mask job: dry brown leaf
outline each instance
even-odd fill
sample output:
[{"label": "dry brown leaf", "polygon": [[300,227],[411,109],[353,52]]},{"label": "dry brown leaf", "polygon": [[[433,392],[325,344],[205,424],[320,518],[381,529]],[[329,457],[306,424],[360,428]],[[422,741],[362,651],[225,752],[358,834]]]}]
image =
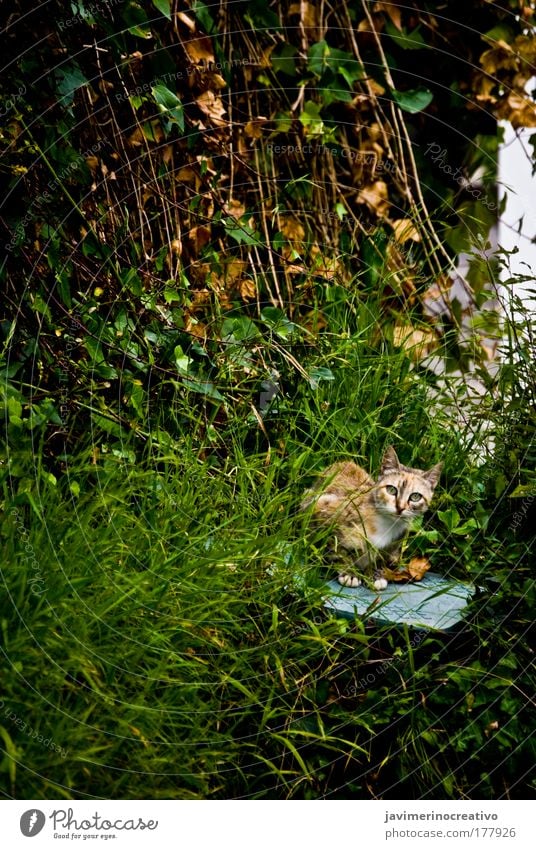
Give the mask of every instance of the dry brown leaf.
[{"label": "dry brown leaf", "polygon": [[521,58],[530,65],[536,66],[536,40],[533,35],[518,35],[513,43],[513,48],[516,53],[518,53]]},{"label": "dry brown leaf", "polygon": [[225,126],[227,122],[223,117],[226,111],[225,107],[220,97],[219,97],[209,90],[209,91],[204,92],[196,99],[196,103],[205,115],[210,118],[211,121],[218,126]]},{"label": "dry brown leaf", "polygon": [[211,230],[209,226],[200,225],[191,229],[188,234],[188,238],[195,251],[198,252],[211,240]]},{"label": "dry brown leaf", "polygon": [[377,2],[373,8],[374,13],[383,11],[387,14],[391,21],[398,30],[402,32],[401,9],[393,3],[385,2]]},{"label": "dry brown leaf", "polygon": [[378,96],[383,96],[385,93],[385,87],[384,87],[374,79],[369,79],[369,87],[372,93]]},{"label": "dry brown leaf", "polygon": [[437,348],[439,343],[435,333],[431,330],[425,330],[416,328],[410,324],[399,324],[394,325],[393,332],[393,343],[395,347],[404,348],[412,360],[418,362],[428,355]]},{"label": "dry brown leaf", "polygon": [[208,157],[205,155],[196,155],[196,160],[202,168],[204,173],[214,175],[218,174],[214,166],[214,162],[212,157]]},{"label": "dry brown leaf", "polygon": [[427,557],[415,557],[410,560],[407,569],[393,570],[385,567],[382,571],[383,576],[390,582],[401,582],[418,581],[422,580],[426,572],[430,569],[431,565]]},{"label": "dry brown leaf", "polygon": [[400,243],[403,243],[411,239],[418,242],[421,241],[421,237],[415,226],[411,220],[406,218],[401,219],[397,219],[390,222],[393,229],[395,240]]},{"label": "dry brown leaf", "polygon": [[211,40],[208,36],[199,35],[199,36],[184,42],[184,48],[192,64],[197,65],[204,63],[215,63],[215,58]]},{"label": "dry brown leaf", "polygon": [[275,48],[277,44],[272,44],[263,50],[261,57],[259,59],[259,68],[268,68],[272,66],[271,58],[271,54]]},{"label": "dry brown leaf", "polygon": [[186,326],[185,328],[187,332],[198,338],[206,339],[208,335],[208,329],[207,325],[191,316],[188,316],[186,320]]},{"label": "dry brown leaf", "polygon": [[[326,256],[320,253],[314,257],[314,259],[311,264],[311,271],[314,275],[322,277],[329,280],[333,279],[340,273],[340,267],[336,258]],[[314,255],[313,249],[310,254]]]},{"label": "dry brown leaf", "polygon": [[356,202],[365,204],[380,217],[385,216],[389,208],[388,193],[387,184],[383,181],[379,180],[363,188],[359,193]]},{"label": "dry brown leaf", "polygon": [[284,217],[280,223],[280,230],[284,237],[289,241],[294,242],[298,241],[302,242],[305,237],[305,231],[301,223],[292,217]]},{"label": "dry brown leaf", "polygon": [[394,570],[387,568],[383,568],[382,573],[383,577],[390,582],[407,582],[411,580],[411,576],[407,570]]},{"label": "dry brown leaf", "polygon": [[480,62],[485,72],[492,76],[496,76],[498,70],[516,70],[518,66],[518,58],[513,52],[510,46],[503,41],[499,41],[494,48],[489,49],[482,54],[480,58]]},{"label": "dry brown leaf", "polygon": [[242,277],[247,266],[247,261],[240,259],[234,258],[225,262],[224,267],[224,277],[227,284],[235,285]]},{"label": "dry brown leaf", "polygon": [[536,127],[536,107],[533,101],[526,95],[511,93],[505,101],[500,105],[497,113],[500,118],[510,121],[514,129]]},{"label": "dry brown leaf", "polygon": [[288,11],[288,15],[299,15],[305,31],[309,30],[313,31],[318,27],[319,19],[319,11],[317,7],[308,2],[292,3]]},{"label": "dry brown leaf", "polygon": [[227,83],[223,77],[219,73],[215,72],[211,72],[206,74],[204,80],[209,83],[209,88],[220,90],[227,87]]},{"label": "dry brown leaf", "polygon": [[478,80],[478,90],[475,85],[476,99],[481,102],[496,103],[498,98],[494,92],[496,88],[497,84],[496,80],[483,75],[479,75]]},{"label": "dry brown leaf", "polygon": [[240,200],[231,198],[229,201],[224,204],[224,210],[226,214],[237,220],[241,218],[246,212],[246,208],[244,204]]},{"label": "dry brown leaf", "polygon": [[251,299],[255,299],[257,292],[255,282],[251,278],[243,277],[240,281],[238,288],[241,296],[244,300]]},{"label": "dry brown leaf", "polygon": [[86,164],[93,175],[94,175],[98,167],[99,163],[99,159],[95,156],[88,156],[85,160]]},{"label": "dry brown leaf", "polygon": [[408,567],[409,573],[414,580],[421,581],[425,574],[431,567],[430,561],[425,557],[415,557],[410,560]]},{"label": "dry brown leaf", "polygon": [[262,138],[262,126],[268,119],[265,117],[259,116],[252,120],[247,122],[244,127],[244,131],[245,135],[251,138]]},{"label": "dry brown leaf", "polygon": [[[372,20],[372,24],[375,32],[380,32],[383,30],[385,21],[382,15],[374,12],[371,16]],[[365,33],[371,33],[371,26],[369,22],[368,18],[363,18],[359,23],[357,28],[358,32]]]},{"label": "dry brown leaf", "polygon": [[287,272],[290,274],[305,274],[309,272],[303,265],[293,264],[289,264],[285,266],[286,273]]}]

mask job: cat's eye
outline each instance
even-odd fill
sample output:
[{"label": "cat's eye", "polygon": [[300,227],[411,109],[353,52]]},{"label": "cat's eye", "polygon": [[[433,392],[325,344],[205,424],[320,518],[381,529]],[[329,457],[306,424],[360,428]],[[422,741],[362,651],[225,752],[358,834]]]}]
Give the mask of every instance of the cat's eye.
[{"label": "cat's eye", "polygon": [[396,487],[392,485],[387,485],[386,488],[387,493],[389,493],[391,495],[396,496],[398,491]]},{"label": "cat's eye", "polygon": [[409,499],[407,499],[411,502],[416,502],[420,501],[423,497],[420,493],[416,492],[414,492],[409,495]]}]

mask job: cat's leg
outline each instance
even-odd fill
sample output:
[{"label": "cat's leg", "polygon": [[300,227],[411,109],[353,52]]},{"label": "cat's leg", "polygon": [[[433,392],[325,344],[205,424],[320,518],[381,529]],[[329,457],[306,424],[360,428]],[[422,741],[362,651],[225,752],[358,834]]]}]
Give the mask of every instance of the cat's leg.
[{"label": "cat's leg", "polygon": [[343,569],[338,573],[338,581],[342,586],[354,588],[361,586],[362,580],[355,575],[355,570],[363,571],[370,565],[369,554],[362,554],[356,557],[357,552],[353,551],[345,551],[345,564]]},{"label": "cat's leg", "polygon": [[400,543],[396,543],[388,552],[387,557],[387,564],[390,568],[392,567],[396,567],[400,561],[402,549]]},{"label": "cat's leg", "polygon": [[375,590],[380,591],[384,590],[388,585],[388,580],[384,577],[382,569],[377,569],[374,571],[373,582],[373,586]]},{"label": "cat's leg", "polygon": [[[396,568],[399,562],[401,555],[401,548],[400,544],[395,544],[384,556],[384,563],[390,568]],[[373,578],[373,585],[376,590],[380,591],[385,589],[389,583],[383,572],[383,568],[380,567],[375,570]]]}]

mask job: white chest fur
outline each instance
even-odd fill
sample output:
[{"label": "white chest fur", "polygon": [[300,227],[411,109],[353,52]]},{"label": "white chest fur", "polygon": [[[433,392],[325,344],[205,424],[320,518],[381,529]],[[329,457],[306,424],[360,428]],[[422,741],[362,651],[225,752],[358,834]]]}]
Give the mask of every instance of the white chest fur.
[{"label": "white chest fur", "polygon": [[369,541],[377,550],[384,550],[389,548],[407,532],[409,523],[404,519],[397,515],[392,515],[380,514],[376,521],[376,529],[369,537]]}]

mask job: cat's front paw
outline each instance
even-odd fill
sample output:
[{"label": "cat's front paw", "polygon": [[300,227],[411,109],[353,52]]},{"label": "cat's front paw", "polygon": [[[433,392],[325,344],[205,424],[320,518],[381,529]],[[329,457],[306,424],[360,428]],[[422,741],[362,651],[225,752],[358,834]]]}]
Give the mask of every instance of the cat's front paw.
[{"label": "cat's front paw", "polygon": [[362,583],[360,579],[350,574],[346,573],[340,573],[338,576],[338,581],[341,585],[346,587],[355,588],[359,587]]},{"label": "cat's front paw", "polygon": [[385,578],[381,577],[375,579],[373,583],[374,589],[379,591],[384,590],[388,586],[388,582]]}]

